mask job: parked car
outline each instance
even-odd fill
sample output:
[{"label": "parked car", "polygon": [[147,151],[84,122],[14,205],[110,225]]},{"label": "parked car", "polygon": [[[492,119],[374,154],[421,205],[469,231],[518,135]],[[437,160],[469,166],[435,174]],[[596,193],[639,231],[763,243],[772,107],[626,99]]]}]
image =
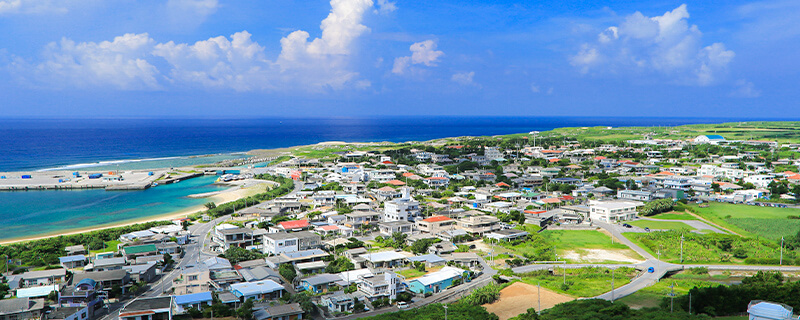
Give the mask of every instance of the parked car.
[{"label": "parked car", "polygon": [[407,302],[403,301],[401,301],[397,303],[398,310],[399,309],[404,309],[408,308],[408,306]]},{"label": "parked car", "polygon": [[625,223],[622,225],[627,228],[632,228],[632,225]]}]

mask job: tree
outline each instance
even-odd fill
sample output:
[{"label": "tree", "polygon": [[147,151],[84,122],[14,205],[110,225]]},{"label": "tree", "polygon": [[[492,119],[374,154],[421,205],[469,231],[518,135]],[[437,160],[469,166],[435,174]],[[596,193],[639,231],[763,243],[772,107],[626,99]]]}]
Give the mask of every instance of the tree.
[{"label": "tree", "polygon": [[291,283],[297,276],[297,274],[294,268],[291,264],[281,264],[279,268],[279,274],[289,282]]},{"label": "tree", "polygon": [[246,261],[258,259],[263,258],[264,254],[255,251],[242,248],[238,247],[232,247],[225,251],[225,252],[222,256],[227,259],[233,264],[237,264],[242,261]]},{"label": "tree", "polygon": [[181,224],[184,231],[187,231],[190,225],[190,222],[187,220],[183,220]]},{"label": "tree", "polygon": [[253,298],[250,298],[245,301],[236,311],[237,317],[241,319],[247,320],[251,320],[253,317]]},{"label": "tree", "polygon": [[217,205],[213,202],[207,202],[209,203],[205,203],[204,206],[209,210],[211,210],[217,208]]},{"label": "tree", "polygon": [[417,254],[421,254],[426,253],[428,249],[432,244],[437,243],[441,241],[441,239],[435,238],[430,238],[426,239],[421,239],[414,242],[409,248],[413,253]]},{"label": "tree", "polygon": [[174,262],[173,258],[172,257],[169,253],[165,253],[163,256],[163,263],[164,267],[167,267],[173,264]]}]

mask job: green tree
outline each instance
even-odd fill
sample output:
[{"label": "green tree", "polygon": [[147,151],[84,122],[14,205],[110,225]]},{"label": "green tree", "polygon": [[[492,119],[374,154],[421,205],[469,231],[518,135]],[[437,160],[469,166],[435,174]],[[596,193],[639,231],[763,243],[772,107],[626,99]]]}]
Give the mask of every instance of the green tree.
[{"label": "green tree", "polygon": [[281,264],[279,268],[279,274],[289,282],[291,283],[297,276],[297,274],[294,268],[291,264],[288,264],[284,263],[286,264]]},{"label": "green tree", "polygon": [[237,317],[241,319],[247,320],[251,320],[253,317],[253,305],[254,303],[252,298],[250,298],[245,301],[236,311]]}]

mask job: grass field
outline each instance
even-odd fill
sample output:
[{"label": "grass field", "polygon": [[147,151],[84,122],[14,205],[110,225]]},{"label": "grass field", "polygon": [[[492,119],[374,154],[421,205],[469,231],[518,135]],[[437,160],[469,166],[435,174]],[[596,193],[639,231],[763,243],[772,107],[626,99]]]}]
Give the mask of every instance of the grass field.
[{"label": "grass field", "polygon": [[110,241],[106,241],[105,244],[106,245],[104,249],[98,250],[93,250],[89,252],[92,256],[97,253],[112,252],[116,252],[117,250],[117,246],[122,242],[120,241],[116,240],[112,240]]},{"label": "grass field", "polygon": [[[564,285],[564,275],[561,269],[556,268],[554,272],[541,271],[519,275],[524,283],[536,286],[538,284],[545,288],[574,297],[593,297],[602,294],[611,290],[611,282],[612,278],[611,269],[601,268],[567,269],[566,285]],[[638,273],[632,268],[618,268],[614,273],[614,283],[615,287],[619,287],[628,283]]]},{"label": "grass field", "polygon": [[679,230],[683,229],[690,230],[694,230],[696,229],[682,222],[676,221],[662,221],[640,220],[628,222],[632,225],[642,228],[649,228],[652,230]]},{"label": "grass field", "polygon": [[800,226],[800,221],[793,219],[788,219],[787,216],[796,216],[800,215],[800,210],[791,208],[780,208],[730,204],[724,203],[709,203],[707,208],[701,208],[693,204],[692,207],[702,217],[731,230],[743,236],[754,237],[761,237],[776,240],[783,236],[794,236]]},{"label": "grass field", "polygon": [[633,308],[638,308],[659,307],[660,304],[673,290],[670,286],[674,287],[674,292],[678,295],[682,295],[687,294],[689,290],[695,287],[706,287],[720,285],[713,280],[724,280],[729,277],[723,276],[695,275],[682,272],[667,278],[665,278],[653,285],[640,290],[635,293],[617,300],[618,301],[624,303]]},{"label": "grass field", "polygon": [[652,216],[649,217],[649,218],[665,220],[698,220],[696,217],[690,214],[684,213],[676,212],[672,211],[674,212],[668,212],[659,214]]},{"label": "grass field", "polygon": [[[763,239],[737,237],[733,235],[713,234],[698,234],[689,232],[673,231],[662,231],[646,233],[622,233],[625,237],[655,256],[659,251],[661,260],[673,263],[680,263],[681,252],[686,263],[713,263],[732,264],[743,263],[745,258],[770,259],[776,259],[780,256],[779,246],[774,242]],[[784,251],[784,255],[794,259],[794,252]],[[685,239],[683,243],[683,250],[681,250],[681,234]]]},{"label": "grass field", "polygon": [[610,236],[599,231],[593,230],[548,230],[540,233],[547,239],[556,245],[557,251],[565,250],[584,249],[629,249],[627,246],[616,241],[612,244]]}]

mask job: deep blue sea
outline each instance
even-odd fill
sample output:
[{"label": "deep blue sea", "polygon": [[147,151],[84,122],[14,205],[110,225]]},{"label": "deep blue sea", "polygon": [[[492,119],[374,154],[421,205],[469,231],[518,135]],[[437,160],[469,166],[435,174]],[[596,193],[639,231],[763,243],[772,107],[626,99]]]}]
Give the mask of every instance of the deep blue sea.
[{"label": "deep blue sea", "polygon": [[[381,117],[383,118],[298,119],[189,120],[169,119],[158,120],[148,119],[82,120],[0,119],[0,171],[40,170],[54,168],[81,168],[89,166],[111,167],[121,164],[127,169],[136,168],[177,166],[213,162],[242,155],[230,154],[255,149],[286,147],[329,141],[363,142],[386,141],[398,142],[426,140],[452,136],[505,134],[549,130],[559,127],[600,126],[667,126],[697,123],[713,123],[749,120],[745,119],[655,118],[497,117]],[[191,179],[177,184],[160,186],[142,191],[79,190],[0,192],[0,240],[40,235],[161,215],[201,204],[208,200],[187,198],[188,195],[218,190],[212,183],[215,176]],[[193,155],[214,155],[206,158],[187,157]]]},{"label": "deep blue sea", "polygon": [[375,118],[308,119],[244,119],[238,120],[188,119],[96,119],[88,120],[0,119],[0,172],[9,171],[34,170],[121,160],[135,160],[182,156],[216,154],[311,144],[326,141],[367,142],[382,141],[399,142],[425,140],[452,136],[505,134],[549,130],[559,127],[594,126],[662,126],[698,123],[715,123],[742,120],[738,119],[669,118],[527,117],[381,117]]}]

